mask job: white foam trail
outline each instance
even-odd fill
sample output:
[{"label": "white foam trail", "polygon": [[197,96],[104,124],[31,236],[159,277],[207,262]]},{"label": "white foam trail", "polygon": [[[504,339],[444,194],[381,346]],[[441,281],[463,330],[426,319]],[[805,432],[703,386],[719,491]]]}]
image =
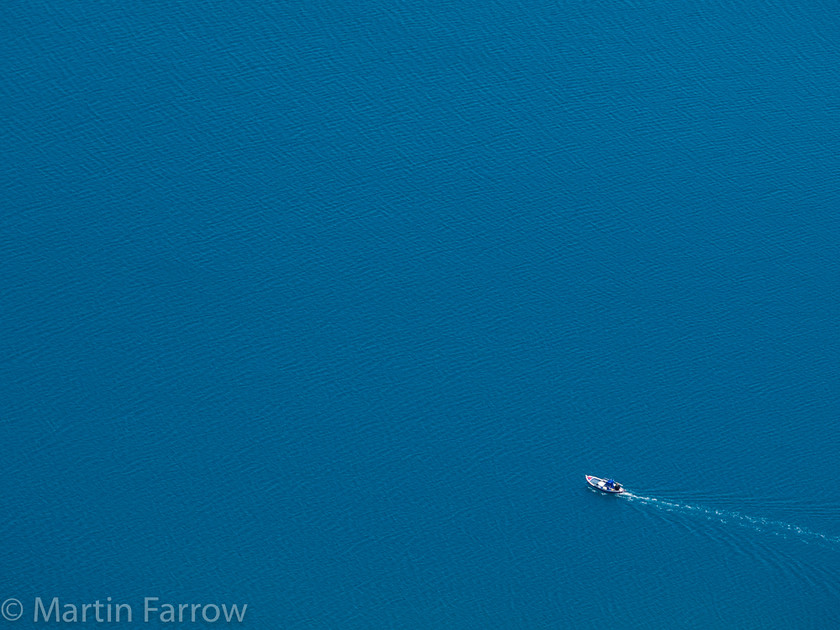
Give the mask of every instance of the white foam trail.
[{"label": "white foam trail", "polygon": [[639,502],[667,512],[682,513],[691,513],[703,516],[708,520],[714,520],[723,523],[733,523],[740,526],[747,527],[759,532],[771,534],[786,538],[790,536],[806,542],[811,541],[816,541],[833,545],[840,545],[840,536],[831,536],[792,524],[763,517],[757,517],[746,515],[736,511],[713,509],[672,501],[625,492],[622,496],[630,500]]}]

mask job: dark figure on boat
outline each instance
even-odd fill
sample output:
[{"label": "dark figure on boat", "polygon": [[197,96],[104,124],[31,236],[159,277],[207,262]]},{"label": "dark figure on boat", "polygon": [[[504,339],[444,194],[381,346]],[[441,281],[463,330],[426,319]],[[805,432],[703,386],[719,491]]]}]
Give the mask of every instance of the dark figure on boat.
[{"label": "dark figure on boat", "polygon": [[606,481],[605,488],[606,490],[614,492],[620,492],[622,489],[621,485],[613,480],[614,479],[610,479]]}]

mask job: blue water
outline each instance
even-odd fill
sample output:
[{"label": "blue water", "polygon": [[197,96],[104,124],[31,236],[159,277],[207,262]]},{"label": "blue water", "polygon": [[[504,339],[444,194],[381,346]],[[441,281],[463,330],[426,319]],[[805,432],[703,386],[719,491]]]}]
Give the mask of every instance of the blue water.
[{"label": "blue water", "polygon": [[[78,603],[100,600],[248,603],[245,628],[703,628],[828,628],[840,625],[840,496],[837,491],[840,340],[839,48],[835,3],[556,2],[290,3],[66,3],[35,1],[6,5],[0,25],[2,145],[0,435],[3,496],[0,598],[18,597],[28,614],[16,627],[38,627],[29,617],[34,596]],[[584,473],[615,477],[629,488],[627,496],[600,496],[585,488]]]}]

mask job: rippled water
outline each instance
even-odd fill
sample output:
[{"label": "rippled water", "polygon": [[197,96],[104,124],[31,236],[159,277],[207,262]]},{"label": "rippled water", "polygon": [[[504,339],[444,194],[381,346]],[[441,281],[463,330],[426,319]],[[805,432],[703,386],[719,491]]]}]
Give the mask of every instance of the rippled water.
[{"label": "rippled water", "polygon": [[717,522],[723,525],[733,524],[750,529],[762,534],[769,534],[803,542],[814,542],[821,543],[827,548],[837,550],[837,545],[840,545],[840,536],[831,536],[811,530],[793,523],[752,516],[736,511],[716,509],[656,498],[636,495],[628,492],[624,496],[630,500],[637,501],[646,506],[652,506],[663,511],[677,514],[694,515],[709,521]]},{"label": "rippled water", "polygon": [[[3,200],[0,229],[4,268],[0,422],[5,507],[0,598],[135,601],[248,602],[247,628],[825,628],[837,626],[840,531],[834,470],[838,455],[838,279],[840,275],[837,175],[838,16],[833,4],[649,3],[262,4],[231,2],[219,6],[189,2],[133,7],[32,2],[7,8],[2,25]],[[615,477],[630,490],[619,498],[588,491],[583,474]]]}]

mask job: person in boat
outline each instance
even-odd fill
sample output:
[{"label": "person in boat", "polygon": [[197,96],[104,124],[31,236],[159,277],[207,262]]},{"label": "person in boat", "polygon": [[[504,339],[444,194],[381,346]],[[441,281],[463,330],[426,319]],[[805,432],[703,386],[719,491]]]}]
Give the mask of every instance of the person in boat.
[{"label": "person in boat", "polygon": [[612,479],[608,479],[606,485],[607,489],[612,490],[613,490],[615,485],[615,481]]}]

